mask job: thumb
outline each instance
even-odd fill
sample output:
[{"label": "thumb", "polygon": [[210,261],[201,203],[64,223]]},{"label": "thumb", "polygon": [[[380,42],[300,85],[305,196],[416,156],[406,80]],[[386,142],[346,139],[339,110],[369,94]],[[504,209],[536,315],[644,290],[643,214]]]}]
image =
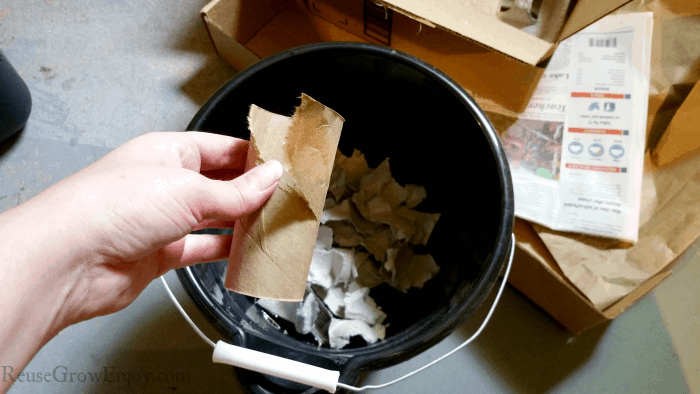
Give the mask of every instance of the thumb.
[{"label": "thumb", "polygon": [[229,181],[209,180],[208,195],[203,200],[208,202],[202,208],[202,216],[206,219],[217,219],[234,220],[240,217],[245,216],[259,209],[269,198],[273,193],[284,171],[282,166],[277,160],[271,160],[250,170],[241,176]]}]

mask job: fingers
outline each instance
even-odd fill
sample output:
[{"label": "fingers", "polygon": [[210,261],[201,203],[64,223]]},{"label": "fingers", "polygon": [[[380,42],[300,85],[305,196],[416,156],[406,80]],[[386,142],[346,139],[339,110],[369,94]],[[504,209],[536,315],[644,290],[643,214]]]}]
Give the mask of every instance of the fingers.
[{"label": "fingers", "polygon": [[248,150],[248,141],[232,137],[209,133],[199,132],[187,132],[185,133],[179,133],[191,139],[196,145],[199,152],[201,162],[199,170],[201,172],[222,169],[244,169]]},{"label": "fingers", "polygon": [[161,276],[170,270],[184,267],[196,264],[216,261],[228,258],[230,251],[232,240],[232,235],[190,234],[180,240],[164,247],[162,250],[163,261],[161,262],[157,276]]},{"label": "fingers", "polygon": [[220,169],[244,169],[248,148],[248,141],[228,136],[202,132],[151,132],[133,139],[119,147],[98,161],[97,166],[99,170],[146,164],[185,168],[199,172]]},{"label": "fingers", "polygon": [[251,213],[261,207],[273,193],[283,173],[282,165],[277,160],[271,160],[254,168],[243,175],[231,181],[223,181],[207,180],[207,186],[200,192],[192,203],[203,219],[233,220]]}]

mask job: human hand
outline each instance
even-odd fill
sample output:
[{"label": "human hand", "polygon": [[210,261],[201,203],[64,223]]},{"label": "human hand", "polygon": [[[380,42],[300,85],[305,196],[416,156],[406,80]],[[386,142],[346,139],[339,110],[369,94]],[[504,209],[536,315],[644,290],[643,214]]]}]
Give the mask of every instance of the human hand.
[{"label": "human hand", "polygon": [[74,322],[118,311],[130,304],[152,280],[172,269],[198,263],[219,260],[228,257],[231,244],[231,235],[188,234],[193,231],[209,227],[232,228],[235,220],[256,210],[271,196],[283,171],[282,166],[273,160],[243,174],[248,147],[247,141],[213,134],[193,132],[173,133],[152,133],[133,139],[83,170],[49,188],[28,202],[16,208],[31,216],[10,214],[9,219],[35,224],[43,229],[36,235],[47,255],[59,289],[57,312],[54,318],[59,330]]}]

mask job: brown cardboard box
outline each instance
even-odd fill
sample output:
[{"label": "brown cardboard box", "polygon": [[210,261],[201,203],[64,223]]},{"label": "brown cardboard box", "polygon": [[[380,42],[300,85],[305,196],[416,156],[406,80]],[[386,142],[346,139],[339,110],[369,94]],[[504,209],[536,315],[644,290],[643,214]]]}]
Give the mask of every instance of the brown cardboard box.
[{"label": "brown cardboard box", "polygon": [[625,4],[628,0],[602,1],[598,0],[578,1],[562,31],[552,43],[537,38],[498,19],[499,0],[488,0],[460,2],[437,0],[384,0],[377,3],[371,0],[303,0],[309,11],[332,22],[337,25],[370,42],[387,45],[425,60],[450,76],[481,103],[486,100],[495,103],[509,111],[520,112],[525,108],[544,69],[542,64],[553,52],[555,44],[587,26]]},{"label": "brown cardboard box", "polygon": [[543,309],[570,331],[575,334],[579,334],[601,323],[614,319],[670,275],[671,271],[667,269],[651,277],[639,287],[601,312],[567,279],[543,242],[529,223],[520,219],[515,220],[514,233],[518,242],[509,281],[513,286]]},{"label": "brown cardboard box", "polygon": [[[461,37],[430,22],[382,7],[369,0],[306,0],[309,11],[343,28],[369,42],[382,45],[388,45],[400,51],[408,53],[428,62],[447,74],[481,102],[485,99],[498,104],[511,111],[521,112],[527,104],[545,68],[535,66],[541,59],[529,58],[535,63],[531,64],[489,49],[472,40]],[[535,39],[526,33],[522,33],[530,38]]]},{"label": "brown cardboard box", "polygon": [[500,0],[484,0],[477,2],[460,2],[432,0],[389,0],[380,5],[370,0],[213,0],[201,12],[218,53],[234,67],[240,70],[262,58],[285,49],[300,45],[326,41],[361,41],[390,46],[425,60],[447,74],[467,90],[487,111],[509,115],[521,112],[527,104],[544,70],[542,64],[552,53],[556,43],[590,24],[631,0],[579,0],[570,17],[554,44],[534,37],[498,19],[497,14]]},{"label": "brown cardboard box", "polygon": [[241,70],[265,57],[296,46],[328,41],[344,41],[363,42],[365,41],[330,23],[307,12],[292,1],[278,0],[213,0],[200,11],[211,40],[218,54],[237,70]]}]

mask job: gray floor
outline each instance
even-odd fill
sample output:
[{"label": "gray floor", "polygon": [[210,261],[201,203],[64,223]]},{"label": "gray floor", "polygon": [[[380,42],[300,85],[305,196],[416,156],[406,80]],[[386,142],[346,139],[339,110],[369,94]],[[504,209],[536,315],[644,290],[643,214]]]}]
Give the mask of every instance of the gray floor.
[{"label": "gray floor", "polygon": [[[28,83],[35,104],[27,128],[17,137],[0,146],[0,212],[23,202],[50,185],[84,167],[131,138],[150,131],[183,130],[202,103],[221,84],[236,73],[214,54],[197,11],[207,2],[200,0],[74,0],[13,0],[0,2],[0,47]],[[693,282],[700,259],[695,245],[680,263],[675,275],[613,322],[575,338],[515,290],[508,288],[490,326],[472,346],[464,349],[426,372],[386,389],[386,393],[524,392],[581,393],[687,393],[700,384],[696,354],[699,304],[673,301],[683,288],[685,300],[697,293]],[[243,392],[228,366],[211,364],[211,350],[190,329],[167,298],[160,283],[154,282],[130,307],[120,313],[80,323],[63,331],[36,356],[25,370],[29,372],[90,372],[101,374],[98,382],[67,381],[15,383],[10,393],[67,392],[134,393],[187,392]],[[442,343],[404,364],[366,376],[365,383],[382,383],[417,368],[449,350],[474,331],[484,311]],[[216,337],[171,273],[166,276],[186,309],[210,337]],[[145,382],[143,376],[150,373],[182,382]],[[113,374],[114,381],[104,381],[105,372]]]}]

